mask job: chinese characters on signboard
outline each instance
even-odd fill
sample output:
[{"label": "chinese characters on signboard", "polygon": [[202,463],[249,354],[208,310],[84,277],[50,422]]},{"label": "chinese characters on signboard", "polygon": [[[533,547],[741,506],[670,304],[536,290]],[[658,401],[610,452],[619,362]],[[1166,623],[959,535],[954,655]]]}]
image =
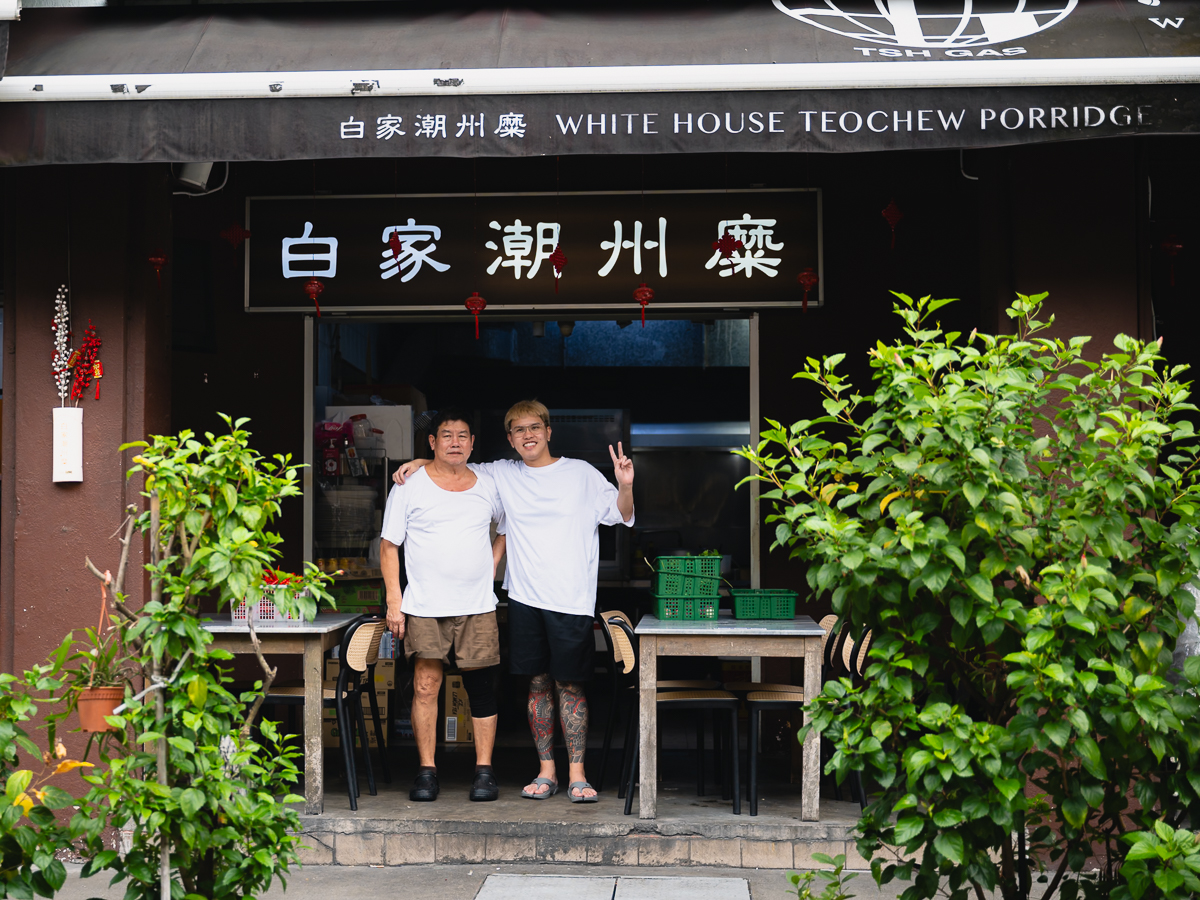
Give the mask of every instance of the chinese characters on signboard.
[{"label": "chinese characters on signboard", "polygon": [[[253,232],[248,255],[247,304],[248,308],[305,308],[296,279],[322,279],[324,308],[433,310],[460,307],[465,296],[478,290],[487,297],[490,309],[506,306],[514,310],[554,307],[619,309],[632,304],[631,291],[644,281],[654,289],[657,308],[747,308],[800,304],[804,294],[795,277],[804,269],[820,270],[820,194],[813,191],[675,192],[639,194],[498,195],[438,197],[253,198],[248,203],[248,226]],[[455,126],[434,117],[413,124],[424,132],[454,133]],[[555,295],[552,256],[560,246],[569,261]],[[482,129],[482,118],[464,119],[461,130]],[[728,235],[729,251],[716,250],[715,243]],[[400,129],[399,116],[378,128]],[[517,129],[515,119],[502,127]]]}]

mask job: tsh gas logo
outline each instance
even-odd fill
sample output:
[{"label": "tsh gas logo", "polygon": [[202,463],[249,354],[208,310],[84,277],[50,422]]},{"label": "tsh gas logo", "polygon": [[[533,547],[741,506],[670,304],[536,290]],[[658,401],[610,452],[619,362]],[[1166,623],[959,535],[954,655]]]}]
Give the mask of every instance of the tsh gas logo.
[{"label": "tsh gas logo", "polygon": [[[818,28],[864,43],[890,48],[876,51],[882,56],[998,56],[1025,53],[1023,48],[1007,48],[1003,51],[975,49],[1019,40],[1052,27],[1067,17],[1076,7],[1078,0],[1009,0],[1005,2],[937,2],[933,0],[832,0],[803,4],[788,0],[773,0],[775,6],[787,15]],[[875,48],[855,47],[869,57]]]}]

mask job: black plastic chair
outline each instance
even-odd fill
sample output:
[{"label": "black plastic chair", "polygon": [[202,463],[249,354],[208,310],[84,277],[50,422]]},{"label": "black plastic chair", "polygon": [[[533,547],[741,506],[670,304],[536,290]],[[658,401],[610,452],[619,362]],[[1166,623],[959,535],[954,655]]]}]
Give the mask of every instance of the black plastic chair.
[{"label": "black plastic chair", "polygon": [[[334,688],[323,690],[323,708],[335,708],[344,764],[347,775],[350,809],[356,811],[359,792],[354,750],[356,738],[361,736],[369,793],[376,796],[377,788],[369,748],[362,699],[364,693],[368,697],[385,782],[391,783],[386,747],[385,730],[382,725],[374,686],[379,644],[386,627],[385,621],[377,616],[360,616],[350,622],[340,644],[338,677]],[[273,686],[266,698],[267,703],[300,705],[304,703],[304,686]]]}]

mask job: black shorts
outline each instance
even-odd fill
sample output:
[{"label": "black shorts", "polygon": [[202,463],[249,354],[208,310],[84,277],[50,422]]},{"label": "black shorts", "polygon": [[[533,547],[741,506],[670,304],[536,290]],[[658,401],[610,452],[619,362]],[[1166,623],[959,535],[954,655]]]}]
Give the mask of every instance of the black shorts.
[{"label": "black shorts", "polygon": [[573,683],[589,681],[593,674],[595,651],[593,617],[545,610],[525,605],[510,598],[508,614],[511,674],[533,676],[548,673],[556,682]]}]

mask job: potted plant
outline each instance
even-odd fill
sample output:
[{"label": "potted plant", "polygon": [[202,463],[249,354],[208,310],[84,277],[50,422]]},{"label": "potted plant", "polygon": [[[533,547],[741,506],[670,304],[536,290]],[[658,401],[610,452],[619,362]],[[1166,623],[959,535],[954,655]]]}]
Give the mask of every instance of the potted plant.
[{"label": "potted plant", "polygon": [[125,687],[140,670],[128,653],[120,619],[108,614],[108,594],[106,586],[102,583],[100,621],[97,628],[84,629],[84,638],[75,643],[75,650],[67,659],[64,671],[68,714],[73,709],[78,710],[82,731],[97,733],[116,730],[105,720],[125,698]]}]

